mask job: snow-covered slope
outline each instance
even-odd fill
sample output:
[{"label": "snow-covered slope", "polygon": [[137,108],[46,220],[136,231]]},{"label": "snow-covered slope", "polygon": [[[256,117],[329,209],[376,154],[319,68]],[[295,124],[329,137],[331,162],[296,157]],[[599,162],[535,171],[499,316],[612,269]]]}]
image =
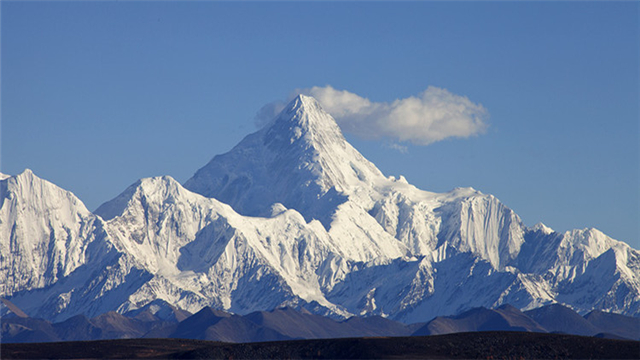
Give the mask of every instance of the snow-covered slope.
[{"label": "snow-covered slope", "polygon": [[625,243],[612,239],[596,229],[591,228],[557,233],[549,229],[538,226],[527,230],[525,236],[526,240],[518,257],[513,263],[520,271],[540,275],[554,292],[554,300],[567,304],[585,314],[590,309],[604,309],[608,311],[636,316],[640,315],[640,252],[630,247]]},{"label": "snow-covered slope", "polygon": [[216,200],[190,192],[170,177],[144,179],[133,185],[119,197],[101,206],[96,213],[104,216],[111,235],[119,248],[139,260],[156,277],[131,296],[121,311],[133,310],[158,297],[185,310],[196,312],[205,305],[242,313],[288,304],[301,306],[314,301],[331,313],[340,313],[336,306],[326,301],[320,289],[320,277],[333,277],[335,271],[344,266],[324,227],[317,220],[307,223],[297,211],[285,209],[281,204],[274,205],[270,217],[246,217],[238,214],[231,207]]},{"label": "snow-covered slope", "polygon": [[127,299],[127,290],[138,285],[144,272],[128,254],[118,252],[108,236],[103,220],[89,212],[81,201],[71,193],[34,175],[29,169],[16,176],[3,176],[0,185],[0,297],[10,297],[31,316],[59,320],[81,313],[93,315],[111,310],[114,305]]},{"label": "snow-covered slope", "polygon": [[591,228],[559,234],[541,224],[528,229],[514,212],[494,197],[466,187],[440,194],[419,190],[401,177],[386,177],[345,140],[333,118],[312,98],[300,95],[263,129],[248,136],[229,152],[215,157],[182,186],[170,177],[141,179],[91,215],[76,197],[28,172],[14,177],[1,176],[0,239],[1,294],[32,315],[59,320],[82,312],[91,317],[110,310],[126,312],[154,304],[166,304],[195,313],[204,305],[241,314],[284,306],[292,306],[339,318],[354,315],[381,315],[409,323],[417,322],[482,306],[492,308],[508,303],[524,310],[558,301],[582,313],[597,309],[640,316],[640,252]]},{"label": "snow-covered slope", "polygon": [[91,255],[90,248],[92,243],[101,236],[99,220],[73,194],[37,177],[28,169],[16,176],[1,176],[0,184],[0,296],[7,296],[19,291],[41,288],[52,284],[63,278],[85,263]]}]

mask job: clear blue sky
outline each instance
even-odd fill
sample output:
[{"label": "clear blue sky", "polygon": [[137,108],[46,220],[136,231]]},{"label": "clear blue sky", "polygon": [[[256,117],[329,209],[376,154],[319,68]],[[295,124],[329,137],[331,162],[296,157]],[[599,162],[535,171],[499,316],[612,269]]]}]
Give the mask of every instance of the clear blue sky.
[{"label": "clear blue sky", "polygon": [[410,182],[425,190],[446,191],[459,186],[470,186],[498,197],[529,225],[541,221],[559,231],[593,226],[640,249],[639,46],[639,2],[402,2],[315,2],[305,3],[283,2],[1,2],[1,171],[13,175],[30,167],[36,174],[74,192],[91,209],[112,198],[139,178],[168,174],[183,182],[215,155],[225,152],[255,128],[253,117],[264,104],[286,98],[294,89],[329,85],[377,101],[390,101],[418,94],[433,85],[483,105],[490,114],[487,133],[466,139],[449,139],[426,146],[407,144],[407,154],[393,150],[383,141],[349,140],[387,175],[405,175]]}]

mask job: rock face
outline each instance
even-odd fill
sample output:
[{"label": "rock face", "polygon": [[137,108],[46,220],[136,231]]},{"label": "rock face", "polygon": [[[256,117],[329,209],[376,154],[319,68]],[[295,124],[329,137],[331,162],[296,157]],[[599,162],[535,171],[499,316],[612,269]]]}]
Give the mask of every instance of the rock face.
[{"label": "rock face", "polygon": [[92,317],[109,311],[128,312],[145,307],[169,313],[179,309],[195,313],[205,306],[241,314],[287,306],[337,318],[355,315],[379,315],[407,323],[420,322],[478,307],[494,308],[509,303],[524,311],[552,303],[561,303],[583,314],[596,309],[640,317],[640,252],[593,229],[557,233],[541,224],[528,229],[514,212],[494,197],[467,187],[440,194],[423,191],[407,183],[403,177],[386,177],[345,140],[335,122],[312,97],[298,96],[264,129],[246,137],[232,151],[215,157],[182,186],[169,176],[140,180],[91,214],[74,195],[27,172],[16,176],[0,177],[0,296],[8,298],[28,314],[58,321],[80,314]]}]

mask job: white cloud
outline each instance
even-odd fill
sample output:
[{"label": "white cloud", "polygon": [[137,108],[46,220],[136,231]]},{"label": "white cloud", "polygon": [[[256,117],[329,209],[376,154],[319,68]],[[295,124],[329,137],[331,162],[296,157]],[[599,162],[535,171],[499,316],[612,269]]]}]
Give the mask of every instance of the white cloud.
[{"label": "white cloud", "polygon": [[[255,116],[254,121],[257,127],[261,128],[265,125],[282,111],[286,103],[282,101],[275,101],[265,105],[257,112]],[[290,101],[293,97],[292,95],[288,101]]]},{"label": "white cloud", "polygon": [[[343,131],[367,139],[378,139],[383,138],[396,142],[408,142],[418,145],[427,145],[451,137],[464,138],[483,133],[487,126],[486,120],[488,113],[482,105],[471,102],[468,98],[450,93],[445,89],[430,86],[420,94],[391,102],[374,102],[345,90],[337,90],[330,86],[297,90],[290,98],[300,93],[315,97],[326,111],[334,117]],[[275,102],[264,106],[256,117],[258,123],[263,123],[277,114],[284,106],[285,102]]]},{"label": "white cloud", "polygon": [[408,147],[406,146],[395,143],[388,143],[390,144],[385,144],[384,146],[390,149],[392,149],[404,154],[408,153]]}]

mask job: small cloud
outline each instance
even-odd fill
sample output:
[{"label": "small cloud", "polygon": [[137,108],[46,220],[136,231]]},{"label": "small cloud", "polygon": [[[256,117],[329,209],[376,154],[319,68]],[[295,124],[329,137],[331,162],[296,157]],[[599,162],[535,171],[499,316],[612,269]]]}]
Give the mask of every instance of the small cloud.
[{"label": "small cloud", "polygon": [[409,153],[408,152],[408,147],[406,146],[395,143],[389,143],[384,145],[385,147],[390,149],[395,150],[403,154]]},{"label": "small cloud", "polygon": [[264,126],[282,111],[286,105],[286,103],[282,101],[274,101],[263,106],[256,114],[254,118],[254,122],[257,127],[260,128]]},{"label": "small cloud", "polygon": [[[289,98],[289,100],[299,94],[310,95],[317,99],[324,109],[333,116],[343,132],[352,134],[365,139],[377,139],[384,138],[392,141],[390,147],[405,153],[408,149],[395,142],[408,142],[418,145],[427,145],[451,137],[465,138],[483,133],[487,127],[488,112],[482,105],[471,102],[467,97],[454,94],[444,89],[431,86],[416,96],[396,100],[392,102],[373,102],[354,93],[344,90],[337,90],[330,86],[296,90]],[[262,125],[277,115],[285,105],[285,102],[277,101],[266,105],[256,114],[256,124]]]}]

